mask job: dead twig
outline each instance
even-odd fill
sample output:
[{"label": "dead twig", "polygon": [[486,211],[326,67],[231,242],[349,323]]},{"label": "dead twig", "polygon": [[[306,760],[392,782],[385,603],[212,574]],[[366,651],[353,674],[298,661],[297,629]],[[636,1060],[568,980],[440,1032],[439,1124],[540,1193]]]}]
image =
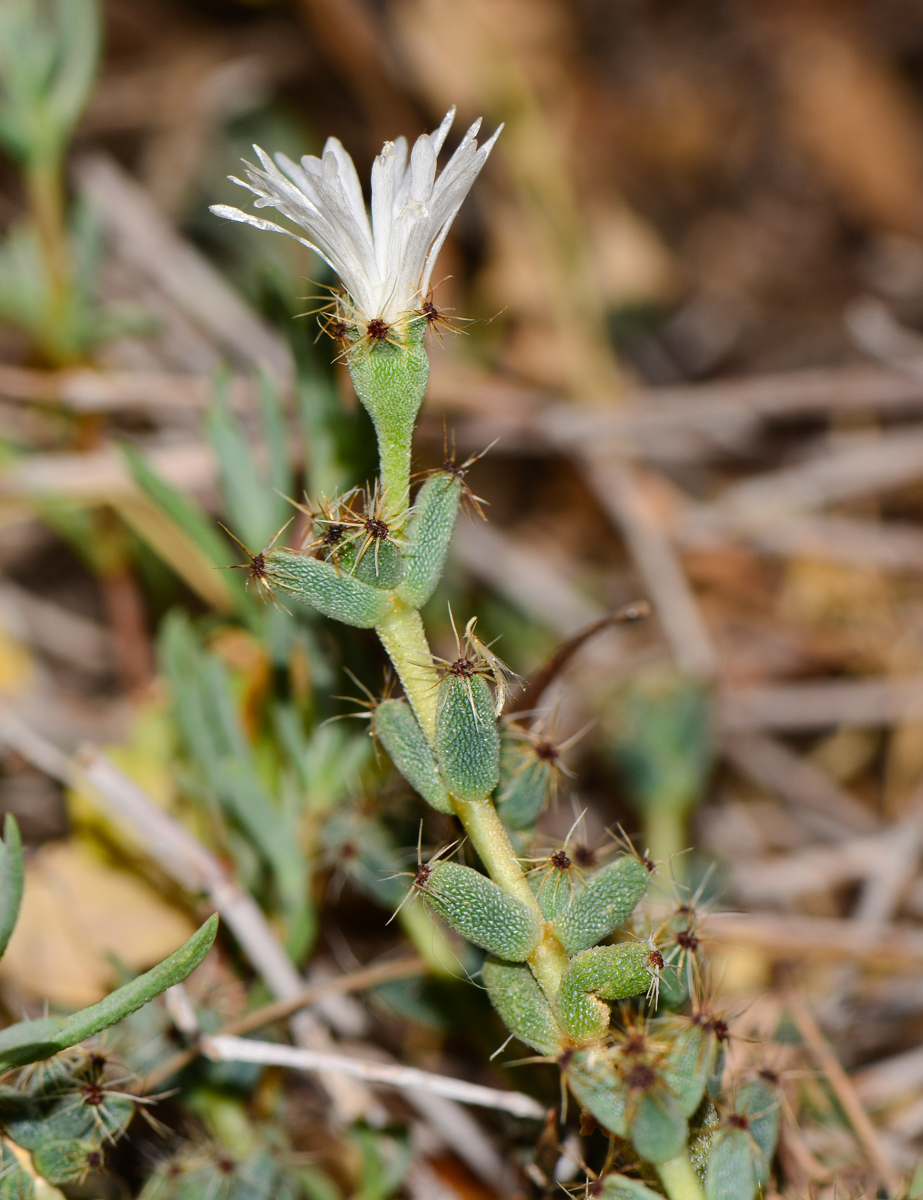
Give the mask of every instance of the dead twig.
[{"label": "dead twig", "polygon": [[641,600],[627,605],[594,621],[560,646],[544,664],[529,682],[521,696],[509,705],[509,712],[528,712],[536,708],[546,690],[578,650],[589,640],[602,631],[616,625],[635,621],[650,615],[651,607],[647,601]]},{"label": "dead twig", "polygon": [[370,1062],[337,1054],[321,1053],[296,1047],[220,1035],[201,1038],[201,1053],[217,1061],[235,1061],[275,1065],[311,1072],[338,1073],[367,1082],[381,1083],[400,1088],[431,1093],[464,1103],[496,1109],[520,1117],[544,1120],[547,1110],[533,1098],[518,1092],[507,1092],[412,1068],[380,1062]]},{"label": "dead twig", "polygon": [[[391,962],[376,964],[305,988],[297,995],[265,1005],[226,1024],[215,1036],[239,1036],[288,1017],[329,995],[342,995],[371,988],[388,981],[427,974],[427,964],[420,958],[406,958]],[[167,1079],[183,1069],[201,1053],[196,1045],[177,1053],[154,1070],[145,1080],[143,1090],[147,1093],[154,1091]]]},{"label": "dead twig", "polygon": [[879,821],[864,805],[817,767],[779,740],[760,733],[726,736],[723,745],[724,755],[732,765],[756,784],[776,795],[803,819],[816,818],[810,823],[818,826],[818,831],[827,837],[846,838],[854,834],[872,834],[881,828]]},{"label": "dead twig", "polygon": [[881,1182],[892,1196],[898,1192],[902,1183],[879,1139],[878,1133],[863,1106],[849,1077],[843,1068],[833,1049],[824,1037],[812,1014],[799,998],[790,995],[787,1004],[796,1025],[818,1067],[822,1071],[868,1157],[875,1167]]},{"label": "dead twig", "polygon": [[695,597],[678,556],[647,498],[635,468],[608,450],[587,447],[581,451],[580,457],[594,491],[607,514],[621,530],[653,604],[654,611],[662,626],[678,669],[687,674],[705,679],[713,678],[716,667],[716,656],[710,635],[704,623]]}]

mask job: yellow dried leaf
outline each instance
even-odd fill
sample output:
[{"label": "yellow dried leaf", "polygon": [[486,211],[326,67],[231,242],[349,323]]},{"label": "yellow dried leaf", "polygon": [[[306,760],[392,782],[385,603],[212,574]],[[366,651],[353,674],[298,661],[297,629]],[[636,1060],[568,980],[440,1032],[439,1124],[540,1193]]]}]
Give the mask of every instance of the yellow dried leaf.
[{"label": "yellow dried leaf", "polygon": [[189,916],[173,907],[140,878],[105,864],[78,842],[54,842],[41,847],[28,861],[22,912],[0,967],[0,976],[18,990],[67,1009],[96,1003],[116,982],[109,955],[136,971],[145,970],[174,950],[193,933],[195,927]]},{"label": "yellow dried leaf", "polygon": [[9,697],[21,691],[33,679],[33,664],[32,657],[27,647],[17,640],[0,624],[0,696]]}]

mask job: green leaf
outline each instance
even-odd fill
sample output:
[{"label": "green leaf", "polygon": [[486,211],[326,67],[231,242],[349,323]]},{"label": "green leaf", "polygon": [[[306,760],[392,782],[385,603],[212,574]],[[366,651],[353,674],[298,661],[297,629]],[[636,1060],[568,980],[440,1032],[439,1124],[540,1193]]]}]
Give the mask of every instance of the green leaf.
[{"label": "green leaf", "polygon": [[753,1200],[758,1191],[758,1174],[760,1151],[746,1130],[726,1126],[715,1135],[710,1152],[706,1176],[706,1200]]},{"label": "green leaf", "polygon": [[537,913],[476,870],[451,862],[440,862],[432,868],[423,892],[427,905],[452,928],[468,940],[507,961],[525,961],[536,947],[541,937],[541,923]]},{"label": "green leaf", "polygon": [[378,704],[372,712],[372,732],[387,752],[396,768],[417,792],[437,811],[449,814],[453,812],[447,791],[440,777],[433,752],[407,701],[391,698]]},{"label": "green leaf", "polygon": [[640,1156],[648,1162],[661,1163],[676,1157],[685,1146],[688,1130],[687,1122],[676,1099],[665,1092],[663,1095],[645,1094],[630,1122],[630,1136],[635,1149]]},{"label": "green leaf", "polygon": [[489,956],[482,967],[482,978],[493,1006],[509,1030],[521,1041],[543,1054],[557,1056],[564,1046],[565,1039],[549,1002],[528,966],[520,963],[503,962]]},{"label": "green leaf", "polygon": [[555,930],[569,956],[594,945],[617,930],[628,918],[648,889],[651,875],[641,860],[632,855],[626,855],[602,868],[590,877],[584,887],[577,892],[572,901],[554,921]]},{"label": "green leaf", "polygon": [[447,553],[457,519],[463,486],[461,478],[447,472],[439,472],[425,481],[415,497],[413,512],[406,534],[409,544],[404,556],[404,578],[398,589],[398,596],[411,607],[420,608],[430,598],[442,575]]},{"label": "green leaf", "polygon": [[277,549],[265,554],[265,579],[269,585],[281,588],[294,598],[331,618],[359,628],[372,628],[384,618],[391,606],[388,594],[339,571],[329,563],[286,550]]},{"label": "green leaf", "polygon": [[216,913],[181,947],[166,959],[146,973],[120,988],[96,1004],[66,1017],[50,1017],[21,1022],[0,1032],[0,1071],[47,1058],[84,1040],[113,1025],[188,976],[204,958],[214,941],[218,926],[218,917]]},{"label": "green leaf", "polygon": [[91,1140],[71,1140],[65,1141],[50,1139],[41,1143],[32,1153],[32,1161],[36,1171],[47,1183],[54,1185],[63,1185],[80,1182],[91,1170],[102,1165],[102,1153],[98,1143]]},{"label": "green leaf", "polygon": [[619,1174],[607,1174],[602,1181],[602,1188],[598,1194],[605,1200],[664,1200],[659,1192],[655,1192],[645,1185],[642,1181]]},{"label": "green leaf", "polygon": [[493,696],[485,679],[478,674],[467,678],[448,674],[438,684],[435,749],[441,775],[450,794],[465,801],[483,800],[495,789],[498,780],[500,740]]},{"label": "green leaf", "polygon": [[[120,447],[132,477],[139,488],[168,519],[201,551],[212,566],[221,567],[236,565],[238,557],[211,517],[193,500],[183,494],[156,472],[147,459],[138,449],[123,442]],[[242,581],[235,579],[234,571],[224,581],[240,601],[244,593]]]},{"label": "green leaf", "polygon": [[212,401],[205,418],[205,427],[218,463],[222,493],[234,530],[256,552],[264,549],[293,511],[284,499],[272,489],[281,482],[283,491],[291,488],[291,472],[282,466],[285,432],[280,426],[277,400],[268,389],[264,377],[262,390],[262,406],[265,430],[270,440],[270,469],[268,473],[260,469],[252,442],[232,413],[228,398],[228,377],[222,374],[216,380]]},{"label": "green leaf", "polygon": [[564,1073],[568,1086],[582,1106],[587,1109],[604,1128],[622,1138],[627,1136],[626,1116],[627,1090],[616,1067],[606,1052],[595,1049],[574,1051],[564,1067]]},{"label": "green leaf", "polygon": [[626,942],[613,946],[597,947],[583,951],[571,960],[561,984],[557,1000],[559,1017],[566,1032],[579,1044],[603,1038],[609,1026],[610,1010],[607,1002],[645,994],[651,983],[651,946],[645,942]]},{"label": "green leaf", "polygon": [[24,873],[21,840],[18,824],[13,814],[7,814],[4,823],[4,837],[0,847],[0,958],[4,953],[17,920],[23,894]]},{"label": "green leaf", "polygon": [[58,0],[56,12],[61,58],[54,84],[47,98],[48,109],[59,129],[62,142],[67,138],[78,119],[89,97],[95,78],[101,40],[101,17],[97,0]]},{"label": "green leaf", "polygon": [[0,1145],[0,1200],[34,1200],[35,1193],[33,1179],[21,1166],[12,1150],[6,1145]]}]

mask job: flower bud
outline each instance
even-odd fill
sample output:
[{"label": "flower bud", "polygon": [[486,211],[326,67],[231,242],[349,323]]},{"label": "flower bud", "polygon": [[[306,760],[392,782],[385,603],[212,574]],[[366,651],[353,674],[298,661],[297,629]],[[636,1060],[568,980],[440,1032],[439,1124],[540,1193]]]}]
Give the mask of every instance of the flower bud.
[{"label": "flower bud", "polygon": [[263,577],[269,587],[279,587],[301,602],[334,619],[359,628],[372,628],[384,617],[389,607],[389,598],[386,593],[355,578],[326,562],[278,548],[266,554],[263,570]]},{"label": "flower bud", "polygon": [[590,877],[585,886],[575,894],[572,901],[554,921],[555,931],[570,956],[594,945],[614,932],[625,922],[647,890],[649,884],[650,874],[643,862],[633,855],[625,855],[600,870]]},{"label": "flower bud", "polygon": [[412,608],[420,608],[431,596],[442,575],[448,549],[455,526],[464,485],[461,477],[445,471],[433,475],[424,482],[416,495],[412,514],[406,533],[409,545],[404,554],[404,572],[397,595]]},{"label": "flower bud", "polygon": [[489,956],[482,969],[482,977],[493,1006],[510,1032],[527,1045],[543,1054],[558,1055],[565,1040],[548,1000],[529,968],[525,964],[504,962]]},{"label": "flower bud", "polygon": [[394,765],[412,787],[436,810],[445,813],[452,813],[451,801],[440,777],[433,752],[409,705],[403,699],[382,700],[372,713],[372,731],[390,757]]},{"label": "flower bud", "polygon": [[557,1001],[559,1018],[567,1034],[579,1044],[601,1039],[608,1030],[610,1015],[609,1001],[624,999],[648,992],[652,979],[651,954],[660,955],[646,942],[625,942],[614,946],[597,947],[583,951],[572,959],[562,981]]},{"label": "flower bud", "polygon": [[485,679],[479,673],[466,676],[449,674],[440,681],[436,725],[435,749],[441,775],[450,794],[465,801],[483,800],[496,788],[499,771],[499,738],[494,698]]},{"label": "flower bud", "polygon": [[525,961],[536,947],[541,937],[541,926],[537,914],[477,871],[452,862],[441,862],[432,868],[423,891],[428,906],[452,928],[468,940],[502,959],[510,961]]}]

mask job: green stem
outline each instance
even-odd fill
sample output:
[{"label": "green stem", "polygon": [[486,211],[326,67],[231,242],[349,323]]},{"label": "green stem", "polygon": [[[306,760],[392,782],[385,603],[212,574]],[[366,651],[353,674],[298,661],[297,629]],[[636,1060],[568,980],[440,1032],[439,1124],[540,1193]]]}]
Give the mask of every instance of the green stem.
[{"label": "green stem", "polygon": [[685,879],[688,856],[682,852],[689,846],[687,832],[689,807],[672,804],[648,804],[643,811],[644,837],[644,849],[654,862],[671,862],[670,874],[681,882]]},{"label": "green stem", "polygon": [[705,1200],[704,1192],[699,1179],[685,1151],[674,1158],[658,1165],[657,1169],[670,1200]]},{"label": "green stem", "polygon": [[[537,913],[545,926],[543,939],[529,960],[531,969],[549,998],[555,999],[568,959],[558,939],[546,924],[504,827],[490,799],[475,802],[453,801],[453,807],[481,860],[494,882]],[[419,611],[394,598],[389,614],[375,630],[397,671],[408,699],[426,736],[432,745],[435,736],[438,679]]]},{"label": "green stem", "polygon": [[395,436],[395,422],[377,421],[373,419],[376,431],[380,463],[380,481],[384,519],[399,533],[410,507],[410,480],[412,424],[409,432],[401,429],[399,436]]},{"label": "green stem", "polygon": [[60,156],[52,154],[32,160],[26,172],[26,182],[31,213],[44,260],[49,284],[49,301],[47,319],[46,351],[54,358],[65,362],[70,356],[55,346],[56,333],[64,319],[70,276],[70,265],[66,221],[64,187]]},{"label": "green stem", "polygon": [[376,627],[376,631],[398,674],[407,697],[425,735],[432,745],[435,739],[438,676],[433,663],[432,655],[419,612],[393,596],[391,610],[382,622]]},{"label": "green stem", "polygon": [[501,820],[491,800],[467,802],[452,798],[453,807],[481,860],[493,881],[538,914],[545,927],[545,933],[539,945],[530,957],[529,964],[537,980],[551,1000],[556,998],[568,959],[560,942],[545,922],[537,901],[529,885]]}]

